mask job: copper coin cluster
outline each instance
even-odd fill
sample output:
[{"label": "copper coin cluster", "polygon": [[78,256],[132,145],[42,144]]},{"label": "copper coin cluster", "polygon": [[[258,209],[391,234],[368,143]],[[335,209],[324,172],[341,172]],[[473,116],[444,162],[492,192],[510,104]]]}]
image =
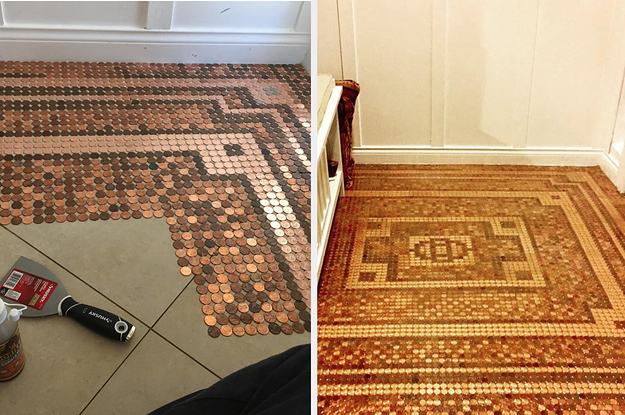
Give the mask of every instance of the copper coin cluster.
[{"label": "copper coin cluster", "polygon": [[598,167],[462,166],[415,166],[357,165],[353,188],[347,191],[337,209],[319,287],[318,336],[318,413],[573,414],[622,413],[625,408],[625,255],[624,197]]},{"label": "copper coin cluster", "polygon": [[210,337],[310,332],[310,79],[301,67],[290,65],[204,65],[14,62],[1,62],[0,67],[0,109],[3,115],[0,119],[0,225],[76,221],[163,218],[171,228],[173,249],[182,275],[194,279]]}]

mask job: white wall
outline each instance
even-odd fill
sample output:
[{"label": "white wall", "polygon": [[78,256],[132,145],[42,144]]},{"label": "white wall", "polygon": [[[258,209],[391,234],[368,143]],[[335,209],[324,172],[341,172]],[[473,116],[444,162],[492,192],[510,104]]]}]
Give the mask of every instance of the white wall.
[{"label": "white wall", "polygon": [[[405,1],[349,0],[319,0],[319,71],[332,73],[337,78],[354,79],[362,85],[357,111],[355,158],[362,162],[415,162],[424,163],[457,162],[543,164],[609,164],[614,176],[617,160],[605,158],[610,146],[625,62],[624,29],[625,0],[423,0]],[[322,40],[335,46],[321,48]]]},{"label": "white wall", "polygon": [[151,2],[124,1],[104,2],[30,2],[2,1],[0,5],[0,60],[108,61],[149,62],[276,63],[301,63],[310,47],[311,17],[310,1],[230,1],[199,2],[179,1]]},{"label": "white wall", "polygon": [[317,33],[317,67],[319,73],[331,74],[336,79],[343,79],[340,43],[338,7],[336,0],[317,0],[317,24],[318,28]]}]

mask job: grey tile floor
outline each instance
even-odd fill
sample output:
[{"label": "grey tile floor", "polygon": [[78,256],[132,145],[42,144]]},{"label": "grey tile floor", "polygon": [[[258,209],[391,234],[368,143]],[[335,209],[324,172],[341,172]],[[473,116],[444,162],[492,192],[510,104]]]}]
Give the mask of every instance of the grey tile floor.
[{"label": "grey tile floor", "polygon": [[311,342],[309,334],[249,336],[212,339],[208,336],[193,280],[180,276],[167,224],[161,219],[83,222],[0,227],[0,274],[4,274],[20,256],[25,256],[42,264],[52,270],[76,299],[115,312],[136,325],[137,330],[130,342],[123,344],[115,342],[91,332],[70,319],[54,316],[42,318],[22,318],[19,322],[26,361],[23,372],[13,380],[0,384],[0,407],[12,415],[29,414],[144,414],[182,396],[207,387],[236,370],[297,345]]}]

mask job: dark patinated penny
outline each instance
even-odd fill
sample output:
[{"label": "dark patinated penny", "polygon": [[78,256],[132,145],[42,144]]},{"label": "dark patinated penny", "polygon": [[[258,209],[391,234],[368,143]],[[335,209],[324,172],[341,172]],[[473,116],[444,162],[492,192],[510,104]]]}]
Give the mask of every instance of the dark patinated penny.
[{"label": "dark patinated penny", "polygon": [[216,338],[220,336],[221,334],[221,333],[220,329],[215,326],[212,326],[208,328],[208,333],[210,336],[211,337]]},{"label": "dark patinated penny", "polygon": [[277,334],[281,333],[281,326],[275,323],[270,323],[269,326],[269,331],[273,334]]},{"label": "dark patinated penny", "polygon": [[299,322],[293,322],[292,325],[293,331],[299,334],[303,333],[305,332],[305,328],[304,325]]},{"label": "dark patinated penny", "polygon": [[252,323],[253,319],[251,315],[248,313],[242,313],[240,316],[241,322],[245,323],[243,324],[248,324]]},{"label": "dark patinated penny", "polygon": [[303,320],[304,321],[308,322],[311,320],[311,316],[309,312],[305,310],[303,310],[299,312],[299,318]]},{"label": "dark patinated penny", "polygon": [[282,332],[285,334],[289,335],[293,333],[294,329],[293,330],[292,326],[287,323],[283,323],[280,327]]}]

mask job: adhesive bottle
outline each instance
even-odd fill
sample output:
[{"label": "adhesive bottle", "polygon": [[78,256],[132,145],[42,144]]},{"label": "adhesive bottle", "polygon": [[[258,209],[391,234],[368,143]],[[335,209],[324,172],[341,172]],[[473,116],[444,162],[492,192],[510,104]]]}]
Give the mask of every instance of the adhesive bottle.
[{"label": "adhesive bottle", "polygon": [[18,321],[25,306],[5,304],[0,298],[0,381],[4,381],[9,380],[15,377],[22,371],[25,362],[24,355],[19,332]]}]

